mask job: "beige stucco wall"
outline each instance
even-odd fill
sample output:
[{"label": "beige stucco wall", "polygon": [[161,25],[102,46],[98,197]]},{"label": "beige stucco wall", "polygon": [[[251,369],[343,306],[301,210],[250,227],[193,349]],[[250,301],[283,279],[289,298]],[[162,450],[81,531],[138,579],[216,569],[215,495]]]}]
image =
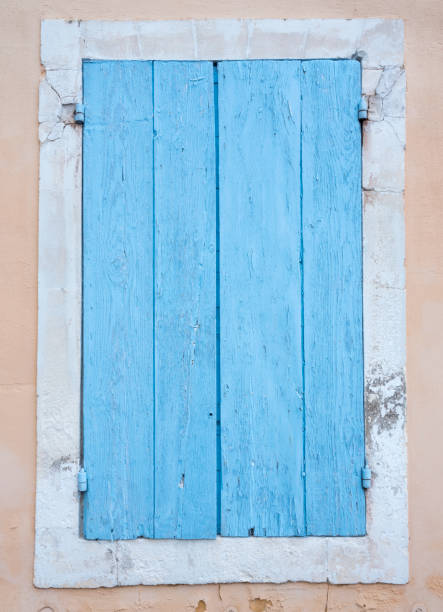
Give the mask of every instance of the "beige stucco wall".
[{"label": "beige stucco wall", "polygon": [[[443,92],[443,5],[440,0],[349,0],[297,2],[293,0],[225,0],[222,4],[209,0],[2,0],[0,11],[0,283],[0,462],[3,470],[0,497],[0,611],[11,612],[143,611],[258,611],[282,610],[289,611],[360,610],[409,611],[421,603],[428,612],[443,611],[443,450],[443,208],[441,197],[443,189],[443,123],[441,119]],[[39,45],[41,18],[159,19],[235,17],[325,17],[393,17],[405,19],[405,51],[408,83],[407,106],[406,201],[407,244],[408,408],[411,580],[407,586],[334,586],[301,584],[158,587],[129,587],[105,590],[39,590],[32,587],[34,498],[35,494],[35,384],[37,304],[37,253],[38,171],[37,96],[40,76]]]}]

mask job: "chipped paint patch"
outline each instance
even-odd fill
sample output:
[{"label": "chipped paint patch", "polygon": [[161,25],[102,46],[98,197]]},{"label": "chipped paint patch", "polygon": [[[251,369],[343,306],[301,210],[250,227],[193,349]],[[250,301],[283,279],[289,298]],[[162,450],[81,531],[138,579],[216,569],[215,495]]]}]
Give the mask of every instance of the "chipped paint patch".
[{"label": "chipped paint patch", "polygon": [[71,471],[74,469],[76,469],[77,463],[72,461],[69,456],[63,456],[58,459],[52,462],[49,469],[55,472],[62,471]]},{"label": "chipped paint patch", "polygon": [[434,594],[443,599],[443,575],[433,575],[428,578],[426,582],[426,587],[434,593]]},{"label": "chipped paint patch", "polygon": [[272,609],[273,603],[272,601],[267,599],[256,598],[254,599],[249,601],[249,609],[253,612],[268,612]]}]

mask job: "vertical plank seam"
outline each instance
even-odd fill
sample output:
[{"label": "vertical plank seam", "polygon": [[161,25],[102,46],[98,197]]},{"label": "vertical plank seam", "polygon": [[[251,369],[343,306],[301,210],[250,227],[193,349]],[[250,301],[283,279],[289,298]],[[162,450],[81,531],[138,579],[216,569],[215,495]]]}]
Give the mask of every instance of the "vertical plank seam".
[{"label": "vertical plank seam", "polygon": [[156,353],[155,336],[156,314],[155,307],[156,289],[155,285],[156,281],[155,274],[155,214],[155,140],[156,133],[155,126],[155,115],[154,78],[154,62],[153,60],[151,65],[152,101],[152,138],[153,142],[152,147],[152,298],[153,302],[152,339],[152,356],[153,388],[153,413],[152,417],[153,421],[153,438],[153,458],[152,469],[153,473],[152,478],[153,498],[152,535],[155,539],[156,517],[156,368]]},{"label": "vertical plank seam", "polygon": [[213,78],[214,105],[215,149],[216,209],[216,446],[217,493],[217,535],[221,534],[221,488],[222,484],[221,459],[221,381],[220,358],[220,222],[219,199],[219,120],[218,97],[218,66],[217,62],[213,62]]},{"label": "vertical plank seam", "polygon": [[306,416],[305,393],[305,332],[304,309],[304,254],[303,231],[303,104],[304,62],[301,61],[299,75],[300,85],[299,89],[300,93],[300,182],[300,269],[301,301],[301,341],[302,363],[302,400],[303,422],[303,504],[304,526],[304,536],[308,536],[307,523],[306,480],[307,482],[306,471]]}]

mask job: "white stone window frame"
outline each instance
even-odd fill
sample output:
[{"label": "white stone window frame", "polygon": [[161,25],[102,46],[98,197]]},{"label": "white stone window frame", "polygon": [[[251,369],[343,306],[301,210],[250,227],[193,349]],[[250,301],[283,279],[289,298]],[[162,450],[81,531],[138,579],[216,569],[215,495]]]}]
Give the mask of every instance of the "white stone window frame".
[{"label": "white stone window frame", "polygon": [[[297,581],[342,583],[406,583],[408,579],[408,536],[405,359],[404,186],[405,114],[405,75],[403,63],[403,24],[400,20],[352,19],[348,20],[233,20],[132,22],[47,20],[42,22],[41,59],[44,71],[40,87],[39,278],[37,401],[37,434],[38,438],[34,583],[39,587],[90,587],[147,584],[192,584],[222,582],[273,582]],[[131,541],[86,541],[81,534],[81,504],[76,482],[81,456],[81,330],[82,280],[81,276],[82,128],[73,121],[74,103],[82,101],[82,58],[117,60],[178,60],[359,58],[362,66],[362,92],[369,100],[369,118],[363,129],[363,267],[366,455],[373,474],[373,485],[367,492],[367,536],[359,537],[225,538],[196,541],[138,539]]]}]

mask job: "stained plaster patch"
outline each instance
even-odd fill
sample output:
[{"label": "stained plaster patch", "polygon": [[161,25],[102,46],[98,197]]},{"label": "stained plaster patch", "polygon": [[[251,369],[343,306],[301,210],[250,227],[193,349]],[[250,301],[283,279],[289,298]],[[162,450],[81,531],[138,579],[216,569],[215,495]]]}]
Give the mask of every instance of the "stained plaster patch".
[{"label": "stained plaster patch", "polygon": [[[405,583],[408,579],[407,470],[406,448],[404,228],[405,73],[403,63],[403,23],[397,20],[231,20],[146,22],[69,22],[53,20],[42,22],[41,59],[45,73],[40,88],[39,328],[38,359],[38,442],[35,561],[35,585],[41,587],[90,587],[124,585],[229,582],[275,582],[297,581],[342,583],[371,582]],[[80,500],[75,483],[80,460],[81,254],[81,129],[73,120],[74,104],[82,100],[82,59],[174,59],[359,58],[362,65],[362,92],[369,100],[369,118],[363,130],[363,270],[366,454],[374,475],[373,486],[367,491],[367,535],[363,537],[251,538],[219,538],[208,541],[146,540],[109,542],[87,541],[81,537]]]},{"label": "stained plaster patch", "polygon": [[380,372],[372,371],[370,377],[366,382],[365,397],[366,441],[367,446],[372,445],[373,435],[376,434],[378,438],[383,431],[389,432],[395,428],[399,423],[403,426],[405,418],[405,407],[406,389],[404,372],[400,371],[387,376]]}]

